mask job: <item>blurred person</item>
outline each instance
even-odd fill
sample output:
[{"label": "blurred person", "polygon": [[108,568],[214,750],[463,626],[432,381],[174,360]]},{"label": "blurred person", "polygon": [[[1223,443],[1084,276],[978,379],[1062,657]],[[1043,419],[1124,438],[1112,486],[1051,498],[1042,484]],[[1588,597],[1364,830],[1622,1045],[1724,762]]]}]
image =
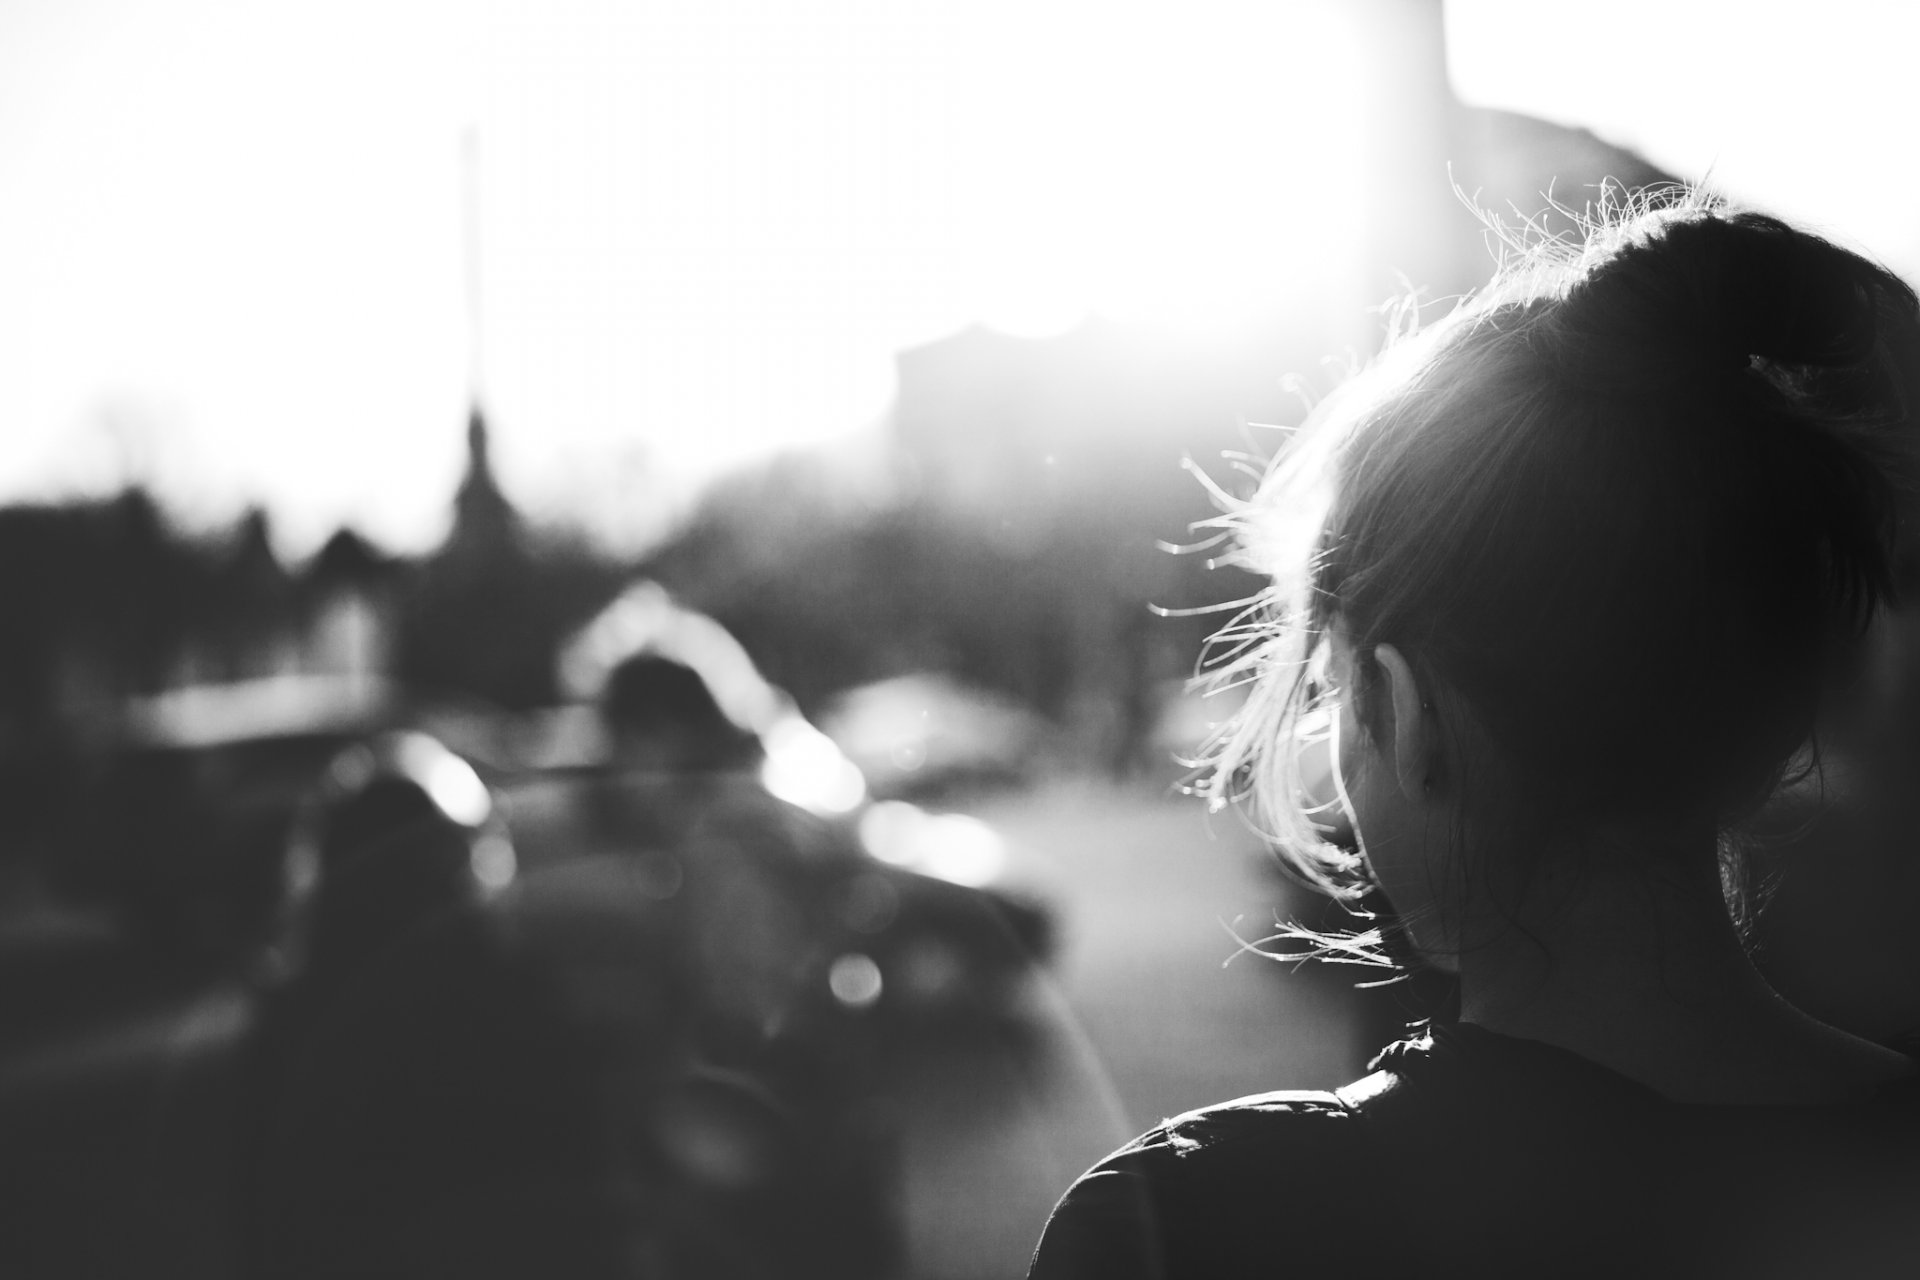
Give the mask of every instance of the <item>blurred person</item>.
[{"label": "blurred person", "polygon": [[630,656],[613,667],[600,698],[600,711],[608,733],[615,767],[627,772],[666,772],[683,776],[721,773],[747,769],[757,765],[765,755],[755,734],[734,722],[719,705],[705,679],[693,667],[665,655],[645,652]]},{"label": "blurred person", "polygon": [[[768,792],[760,775],[767,754],[760,735],[731,716],[698,662],[644,647],[612,665],[597,699],[609,746],[609,765],[582,797],[596,847],[617,851],[601,868],[619,875],[658,914],[660,938],[672,965],[686,1043],[671,1092],[647,1101],[655,1147],[672,1152],[684,1186],[718,1218],[682,1231],[674,1275],[877,1276],[890,1273],[900,1249],[889,1192],[893,1138],[877,1082],[879,1039],[870,1007],[845,1001],[834,985],[835,966],[871,943],[847,922],[845,891],[865,865],[847,830]],[[735,1171],[721,1178],[711,1164],[723,1131],[742,1146]],[[749,1125],[743,1110],[721,1129],[709,1129],[752,1098],[760,1118]],[[596,861],[586,858],[573,874],[591,874]],[[725,1240],[731,1253],[706,1254]]]},{"label": "blurred person", "polygon": [[[1860,675],[1863,632],[1893,600],[1912,485],[1920,323],[1913,292],[1884,270],[1815,236],[1688,191],[1605,210],[1582,246],[1533,245],[1441,323],[1397,339],[1373,366],[1319,405],[1235,522],[1246,564],[1272,579],[1264,599],[1220,636],[1222,678],[1253,682],[1248,704],[1216,742],[1203,790],[1217,805],[1248,797],[1294,873],[1337,899],[1386,901],[1392,917],[1369,932],[1306,940],[1323,951],[1397,958],[1451,973],[1458,1009],[1382,1052],[1365,1078],[1334,1092],[1280,1091],[1169,1119],[1085,1173],[1057,1205],[1030,1267],[1034,1278],[1213,1276],[1326,1266],[1350,1274],[1908,1275],[1920,1250],[1920,1076],[1909,1057],[1821,1022],[1778,996],[1749,961],[1735,831],[1785,780],[1818,774],[1818,730]],[[1331,795],[1309,786],[1316,743],[1325,743]]]},{"label": "blurred person", "polygon": [[832,824],[767,792],[757,772],[765,756],[759,737],[727,716],[700,671],[676,658],[645,651],[618,662],[609,674],[599,702],[611,752],[607,769],[588,786],[582,799],[597,848],[613,850],[644,893],[674,904],[668,917],[709,1036],[755,1054],[785,1051],[791,1024],[827,986],[827,968],[835,957],[832,888],[861,859],[858,849]]},{"label": "blurred person", "polygon": [[442,917],[477,904],[512,878],[512,850],[500,830],[487,789],[468,764],[428,735],[402,731],[354,744],[336,757],[294,819],[283,871],[282,919],[242,1055],[241,1199],[245,1255],[262,1268],[271,1264],[280,1220],[297,1209],[286,1202],[306,1195],[306,1184],[327,1176],[285,1132],[311,1089],[306,1076],[311,1054],[354,1009],[359,987],[385,981],[395,953]]},{"label": "blurred person", "polygon": [[340,983],[438,913],[474,903],[513,878],[512,850],[496,820],[491,794],[470,765],[427,734],[401,730],[352,747],[335,759],[291,839],[289,879],[292,883],[294,969],[309,982]]},{"label": "blurred person", "polygon": [[728,722],[696,673],[682,664],[644,656],[614,670],[601,703],[614,753],[579,799],[595,834],[570,855],[523,872],[506,891],[445,913],[398,944],[309,1039],[281,1123],[283,1162],[297,1166],[269,1226],[261,1274],[281,1277],[394,1276],[742,1277],[875,1277],[887,1274],[897,1252],[869,1116],[858,1014],[834,1000],[826,980],[836,941],[801,884],[809,859],[834,856],[806,816],[751,784],[758,743]]}]

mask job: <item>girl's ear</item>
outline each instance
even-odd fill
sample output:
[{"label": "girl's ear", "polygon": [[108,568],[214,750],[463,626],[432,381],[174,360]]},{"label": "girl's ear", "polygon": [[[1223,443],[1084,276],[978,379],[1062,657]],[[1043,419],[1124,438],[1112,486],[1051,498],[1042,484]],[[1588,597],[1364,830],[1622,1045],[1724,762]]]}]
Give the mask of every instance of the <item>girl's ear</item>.
[{"label": "girl's ear", "polygon": [[1388,727],[1400,790],[1410,801],[1420,802],[1429,799],[1434,781],[1433,724],[1428,705],[1409,665],[1403,655],[1392,644],[1381,644],[1373,650],[1376,665],[1386,685],[1393,722]]}]

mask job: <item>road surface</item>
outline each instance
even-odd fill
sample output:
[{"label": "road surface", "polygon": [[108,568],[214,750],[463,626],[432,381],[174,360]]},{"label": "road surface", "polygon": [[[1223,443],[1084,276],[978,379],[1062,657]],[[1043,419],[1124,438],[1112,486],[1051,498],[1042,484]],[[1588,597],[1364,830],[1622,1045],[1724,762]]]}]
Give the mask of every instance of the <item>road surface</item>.
[{"label": "road surface", "polygon": [[1044,1030],[1037,1047],[986,1043],[923,1068],[915,1078],[902,1193],[916,1280],[971,1280],[1020,1275],[1050,1206],[1073,1177],[1120,1142],[1164,1117],[1208,1103],[1277,1088],[1331,1087],[1357,1076],[1394,1015],[1383,995],[1356,996],[1353,969],[1296,968],[1241,951],[1233,933],[1251,941],[1267,935],[1299,894],[1275,875],[1252,835],[1231,814],[1208,820],[1200,803],[1155,785],[1067,779],[970,808],[1008,841],[1011,877],[1052,901],[1060,915],[1062,950],[1034,999]]}]

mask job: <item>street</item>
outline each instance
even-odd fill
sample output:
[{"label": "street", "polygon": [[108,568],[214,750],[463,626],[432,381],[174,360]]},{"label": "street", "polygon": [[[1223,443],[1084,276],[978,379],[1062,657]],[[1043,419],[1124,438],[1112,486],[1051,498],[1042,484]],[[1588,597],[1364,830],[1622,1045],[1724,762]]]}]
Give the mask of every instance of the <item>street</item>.
[{"label": "street", "polygon": [[[1353,970],[1296,969],[1241,951],[1234,935],[1257,941],[1297,893],[1275,874],[1255,840],[1231,814],[1208,820],[1200,804],[1157,784],[1068,778],[967,806],[1006,840],[1009,883],[1053,905],[1061,937],[1056,957],[1029,988],[1029,1030],[1004,1027],[913,1051],[894,1085],[901,1159],[897,1194],[912,1280],[977,1280],[1020,1275],[1052,1204],[1078,1172],[1162,1116],[1273,1088],[1328,1087],[1354,1076],[1392,1024],[1380,995],[1352,991]],[[144,1274],[198,1274],[220,1265],[232,1124],[223,1104],[226,1051],[246,1023],[237,991],[223,989],[93,1025],[9,1062],[0,1077],[14,1158],[7,1163],[16,1204],[34,1206],[25,1241],[60,1274],[112,1274],[137,1259]]]},{"label": "street", "polygon": [[1332,1087],[1356,1076],[1377,1045],[1365,1027],[1383,1027],[1382,996],[1357,996],[1350,985],[1356,971],[1288,967],[1240,950],[1229,928],[1250,941],[1263,937],[1296,894],[1267,864],[1256,840],[1232,814],[1208,819],[1200,803],[1149,783],[1126,788],[1106,781],[1068,779],[975,807],[1008,841],[1012,882],[1032,886],[1061,916],[1062,945],[1055,966],[1034,996],[1043,1029],[1038,1053],[1022,1054],[1019,1046],[982,1044],[962,1059],[927,1064],[913,1082],[903,1192],[914,1280],[977,1280],[1021,1274],[1052,1203],[1078,1173],[1111,1149],[1162,1118],[1209,1103],[1278,1088]]}]

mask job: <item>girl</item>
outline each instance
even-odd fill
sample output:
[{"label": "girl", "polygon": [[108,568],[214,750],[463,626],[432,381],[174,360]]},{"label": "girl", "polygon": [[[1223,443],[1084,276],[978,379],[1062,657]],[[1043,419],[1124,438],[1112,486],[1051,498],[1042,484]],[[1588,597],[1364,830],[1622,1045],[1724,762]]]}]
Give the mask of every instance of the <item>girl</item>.
[{"label": "girl", "polygon": [[[1294,871],[1337,898],[1384,895],[1395,926],[1338,945],[1401,948],[1458,977],[1459,1017],[1382,1053],[1369,1077],[1334,1093],[1280,1092],[1236,1101],[1171,1120],[1097,1165],[1064,1196],[1039,1244],[1032,1277],[1253,1275],[1321,1265],[1348,1273],[1901,1275],[1920,1258],[1920,1082],[1913,1060],[1820,1023],[1779,999],[1748,961],[1731,834],[1786,778],[1817,768],[1816,727],[1847,691],[1864,629],[1891,598],[1920,380],[1920,314],[1913,292],[1877,265],[1777,221],[1683,192],[1609,217],[1577,248],[1536,246],[1444,322],[1405,339],[1318,408],[1235,520],[1245,563],[1273,580],[1261,604],[1227,634],[1226,678],[1251,683],[1248,704],[1218,742],[1205,790],[1216,803],[1249,795]],[[1315,807],[1302,761],[1323,742],[1336,803]]]}]

